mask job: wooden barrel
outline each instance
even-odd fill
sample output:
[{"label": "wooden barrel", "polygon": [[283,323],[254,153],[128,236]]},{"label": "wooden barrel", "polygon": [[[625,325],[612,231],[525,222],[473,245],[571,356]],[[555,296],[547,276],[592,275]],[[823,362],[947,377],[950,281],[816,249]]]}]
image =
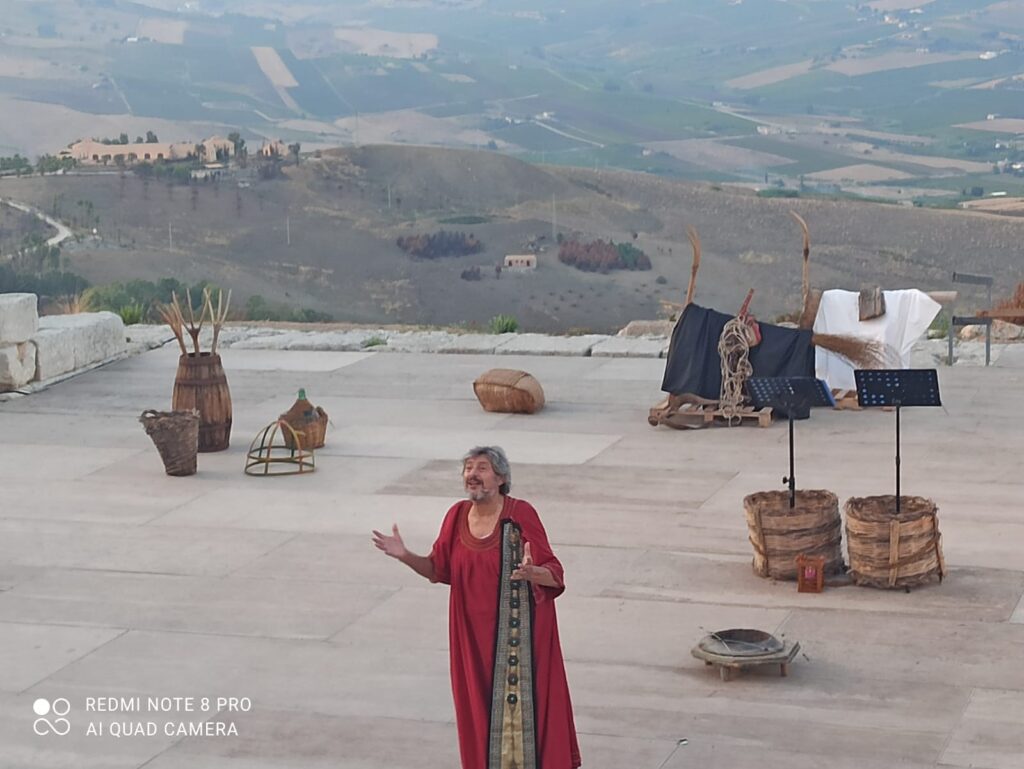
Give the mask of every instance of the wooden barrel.
[{"label": "wooden barrel", "polygon": [[940,581],[945,571],[937,520],[937,508],[930,499],[912,496],[900,496],[900,513],[896,514],[894,494],[870,497],[851,498],[844,504],[851,577],[856,584],[884,588],[902,588],[921,584],[937,577]]},{"label": "wooden barrel", "polygon": [[176,411],[198,410],[200,417],[198,452],[213,452],[228,449],[232,422],[232,405],[229,387],[219,355],[203,352],[198,355],[191,353],[180,356],[172,399],[172,408]]},{"label": "wooden barrel", "polygon": [[744,498],[744,504],[750,541],[754,548],[753,569],[760,576],[794,581],[798,575],[796,557],[801,556],[821,556],[825,558],[824,574],[841,573],[844,567],[841,548],[842,527],[837,496],[827,490],[797,490],[794,508],[789,507],[790,491],[773,491],[753,493]]}]

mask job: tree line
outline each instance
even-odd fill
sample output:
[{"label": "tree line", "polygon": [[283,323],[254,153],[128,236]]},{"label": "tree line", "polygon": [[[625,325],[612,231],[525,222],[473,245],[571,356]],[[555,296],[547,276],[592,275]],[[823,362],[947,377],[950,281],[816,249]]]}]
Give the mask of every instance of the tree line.
[{"label": "tree line", "polygon": [[461,256],[477,253],[483,250],[483,243],[470,233],[442,230],[433,233],[405,236],[400,236],[397,240],[397,246],[407,253],[418,258],[432,259],[450,256]]},{"label": "tree line", "polygon": [[77,164],[73,158],[67,157],[59,157],[47,154],[40,156],[34,164],[27,158],[16,153],[12,156],[0,157],[0,174],[10,175],[13,171],[14,176],[29,175],[34,171],[40,174],[51,173],[62,169],[67,170],[74,168]]},{"label": "tree line", "polygon": [[584,243],[572,238],[561,240],[558,257],[561,262],[584,271],[607,273],[613,270],[650,270],[652,266],[649,257],[640,249],[629,243],[615,243],[611,241],[596,240]]}]

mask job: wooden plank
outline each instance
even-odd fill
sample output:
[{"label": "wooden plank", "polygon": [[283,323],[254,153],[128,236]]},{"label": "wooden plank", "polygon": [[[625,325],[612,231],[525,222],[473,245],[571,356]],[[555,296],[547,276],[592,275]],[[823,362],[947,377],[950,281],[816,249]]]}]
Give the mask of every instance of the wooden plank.
[{"label": "wooden plank", "polygon": [[862,289],[859,294],[859,320],[862,322],[874,319],[885,315],[885,304],[884,295],[880,287],[876,286],[871,288]]},{"label": "wooden plank", "polygon": [[975,314],[979,317],[998,319],[1019,318],[1024,319],[1024,308],[1013,310],[981,310]]},{"label": "wooden plank", "polygon": [[725,424],[734,423],[739,420],[740,424],[757,422],[759,427],[769,427],[772,423],[773,412],[770,406],[760,409],[754,409],[750,407],[745,407],[730,416],[721,409],[704,408],[703,416],[705,424]]},{"label": "wooden plank", "polygon": [[958,298],[960,292],[954,291],[937,291],[925,292],[935,302],[945,305],[953,304]]}]

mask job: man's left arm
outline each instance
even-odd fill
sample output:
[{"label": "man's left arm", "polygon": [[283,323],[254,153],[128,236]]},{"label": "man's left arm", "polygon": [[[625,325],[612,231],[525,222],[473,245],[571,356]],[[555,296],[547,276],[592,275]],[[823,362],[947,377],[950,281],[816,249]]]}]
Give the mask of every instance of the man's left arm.
[{"label": "man's left arm", "polygon": [[563,566],[552,551],[545,530],[535,509],[527,503],[519,501],[520,509],[515,517],[520,524],[525,542],[523,566],[511,575],[516,579],[526,579],[539,588],[545,588],[535,592],[544,594],[553,599],[565,591]]}]

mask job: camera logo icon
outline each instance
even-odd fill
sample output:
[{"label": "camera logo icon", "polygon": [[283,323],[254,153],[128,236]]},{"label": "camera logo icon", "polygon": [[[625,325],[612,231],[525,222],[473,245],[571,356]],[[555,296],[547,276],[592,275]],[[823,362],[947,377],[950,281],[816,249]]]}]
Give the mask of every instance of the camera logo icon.
[{"label": "camera logo icon", "polygon": [[[70,730],[70,721],[65,717],[71,710],[70,702],[65,698],[57,698],[51,701],[45,698],[37,698],[33,704],[33,711],[38,716],[32,726],[36,735],[43,736],[51,733],[60,736],[68,734]],[[56,716],[52,720],[46,716]]]}]

